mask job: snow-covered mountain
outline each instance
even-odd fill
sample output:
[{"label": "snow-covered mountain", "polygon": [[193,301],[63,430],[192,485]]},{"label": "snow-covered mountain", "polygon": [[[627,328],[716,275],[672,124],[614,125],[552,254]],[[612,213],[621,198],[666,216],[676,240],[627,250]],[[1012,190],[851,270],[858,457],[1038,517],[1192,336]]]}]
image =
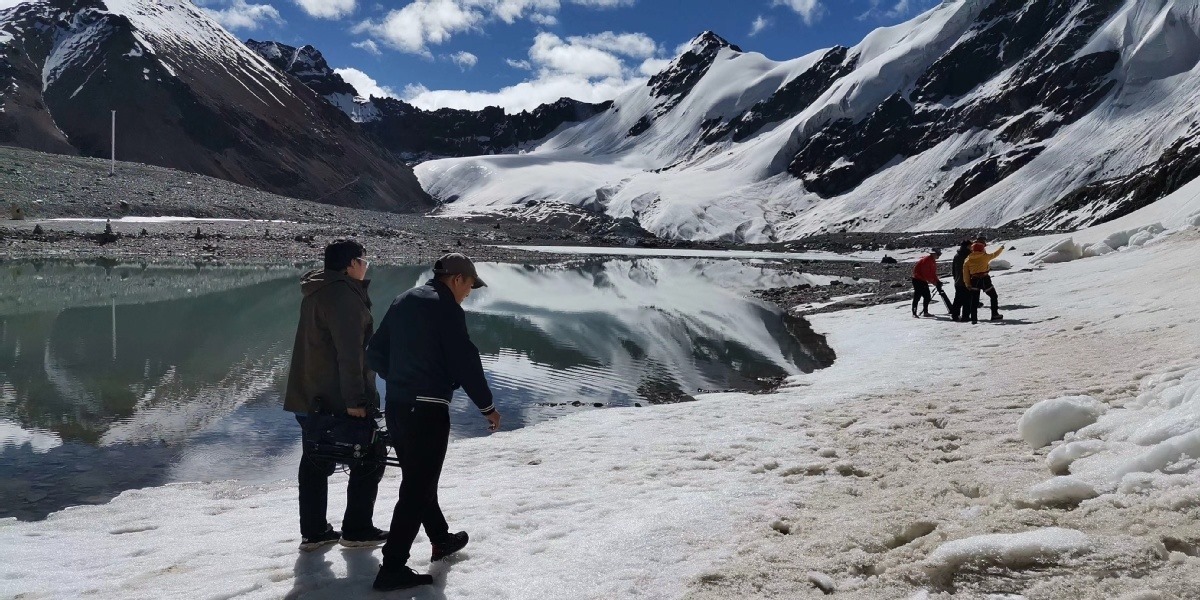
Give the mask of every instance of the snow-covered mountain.
[{"label": "snow-covered mountain", "polygon": [[1200,0],[948,0],[905,24],[876,30],[853,48],[837,47],[780,63],[743,50],[708,32],[697,37],[666,70],[618,97],[609,109],[582,123],[562,129],[526,154],[437,160],[418,165],[416,174],[447,215],[529,211],[528,206],[564,203],[618,218],[631,217],[657,235],[692,239],[781,240],[821,231],[889,231],[994,226],[1018,220],[1039,227],[1073,227],[1117,217],[1163,196],[1199,174],[1200,107],[1194,100],[1200,90]]},{"label": "snow-covered mountain", "polygon": [[329,66],[321,53],[311,45],[296,47],[272,41],[259,42],[251,39],[245,43],[283,72],[294,76],[362,126],[377,142],[408,160],[419,161],[434,158],[514,153],[549,136],[564,124],[583,121],[608,109],[612,103],[591,104],[566,98],[526,111],[510,115],[497,106],[478,111],[450,109],[427,111],[395,98],[364,97]]},{"label": "snow-covered mountain", "polygon": [[215,176],[290,196],[339,204],[396,210],[425,208],[429,201],[410,171],[395,160],[340,111],[329,105],[314,91],[283,74],[187,0],[35,0],[0,11],[0,143],[62,153],[108,156],[111,110],[117,110],[117,158],[158,165]]}]

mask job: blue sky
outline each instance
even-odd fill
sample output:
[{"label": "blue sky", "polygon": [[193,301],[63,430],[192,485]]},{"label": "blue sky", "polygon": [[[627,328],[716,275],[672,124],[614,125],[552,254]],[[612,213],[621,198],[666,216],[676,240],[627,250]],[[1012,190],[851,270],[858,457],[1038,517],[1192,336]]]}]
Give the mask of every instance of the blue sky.
[{"label": "blue sky", "polygon": [[196,0],[239,37],[279,41],[293,45],[312,44],[323,52],[330,64],[365,94],[391,95],[427,108],[450,107],[475,109],[495,104],[515,112],[566,96],[589,101],[609,100],[621,90],[640,83],[674,57],[679,46],[704,30],[713,30],[749,52],[759,52],[775,60],[785,60],[838,44],[854,45],[873,29],[907,20],[935,4],[937,0],[472,0],[400,0],[380,2],[357,0]]}]

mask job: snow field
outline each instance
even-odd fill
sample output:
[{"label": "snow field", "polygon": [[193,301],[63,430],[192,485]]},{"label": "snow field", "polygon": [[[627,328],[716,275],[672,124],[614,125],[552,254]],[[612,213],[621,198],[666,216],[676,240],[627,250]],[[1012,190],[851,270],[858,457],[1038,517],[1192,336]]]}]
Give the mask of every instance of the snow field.
[{"label": "snow field", "polygon": [[[1179,277],[1200,248],[1200,232],[1179,229],[1150,246],[1033,270],[1026,264],[995,276],[1007,322],[973,326],[908,318],[902,304],[814,317],[816,330],[827,332],[840,360],[832,368],[799,378],[783,395],[824,399],[800,415],[810,436],[854,468],[822,470],[810,464],[779,499],[772,517],[790,523],[789,535],[743,535],[735,559],[693,585],[689,598],[768,597],[789,598],[824,597],[806,578],[811,570],[834,577],[839,596],[870,599],[970,597],[1110,599],[1139,594],[1168,598],[1191,598],[1200,573],[1200,494],[1197,465],[1194,380],[1200,378],[1200,317],[1187,299],[1200,292],[1200,277]],[[1066,440],[1033,451],[1017,424],[1039,401],[1087,395],[1108,411],[1067,427]],[[1037,540],[1063,529],[1082,544],[1066,544],[1061,552],[1032,552],[1038,545],[982,543],[997,534],[1018,536],[1001,540]],[[1017,240],[1018,249],[1035,248],[1045,240]],[[1107,233],[1083,232],[1086,239]]]}]

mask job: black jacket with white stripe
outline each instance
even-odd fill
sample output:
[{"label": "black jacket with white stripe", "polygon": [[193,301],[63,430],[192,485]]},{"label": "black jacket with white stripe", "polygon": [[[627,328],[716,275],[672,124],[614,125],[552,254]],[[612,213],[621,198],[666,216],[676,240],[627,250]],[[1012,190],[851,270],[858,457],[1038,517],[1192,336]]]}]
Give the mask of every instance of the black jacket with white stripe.
[{"label": "black jacket with white stripe", "polygon": [[463,309],[455,300],[449,287],[437,280],[431,280],[425,284],[407,291],[395,299],[369,343],[367,351],[368,364],[386,381],[386,402],[388,407],[410,405],[416,402],[437,402],[449,405],[454,390],[461,387],[484,415],[494,412],[493,396],[485,377],[478,349],[470,339]]}]

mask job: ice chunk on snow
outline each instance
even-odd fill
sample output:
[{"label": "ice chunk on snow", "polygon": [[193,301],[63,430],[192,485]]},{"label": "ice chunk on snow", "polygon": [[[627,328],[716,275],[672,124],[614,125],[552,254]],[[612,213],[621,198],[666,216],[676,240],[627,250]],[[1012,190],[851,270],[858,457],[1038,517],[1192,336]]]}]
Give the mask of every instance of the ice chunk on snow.
[{"label": "ice chunk on snow", "polygon": [[1096,422],[1106,409],[1103,404],[1088,396],[1071,396],[1041,401],[1027,410],[1018,423],[1018,430],[1023,439],[1035,449],[1043,447],[1056,440],[1062,439],[1064,435]]},{"label": "ice chunk on snow", "polygon": [[1079,244],[1075,243],[1072,237],[1067,239],[1051,243],[1040,250],[1036,253],[1031,262],[1035,264],[1049,264],[1067,262],[1082,258],[1083,252]]},{"label": "ice chunk on snow", "polygon": [[958,569],[967,564],[979,564],[1014,569],[1026,568],[1044,562],[1057,560],[1070,554],[1086,552],[1092,546],[1088,536],[1080,531],[1061,528],[1046,528],[1026,532],[1010,534],[989,534],[951,541],[942,545],[926,558],[924,565],[932,580],[949,583]]},{"label": "ice chunk on snow", "polygon": [[1077,460],[1101,452],[1106,449],[1106,444],[1100,440],[1081,440],[1066,443],[1058,446],[1052,450],[1047,457],[1047,463],[1052,473],[1059,474],[1064,474],[1068,472],[1071,464]]},{"label": "ice chunk on snow", "polygon": [[1115,250],[1105,242],[1098,242],[1084,247],[1083,252],[1083,257],[1093,257],[1102,256],[1114,252]]},{"label": "ice chunk on snow", "polygon": [[1095,484],[1119,484],[1128,491],[1137,487],[1134,481],[1127,481],[1128,475],[1140,473],[1192,474],[1200,471],[1200,422],[1200,369],[1182,369],[1144,379],[1139,396],[1120,409],[1108,412],[1096,422],[1079,432],[1079,436],[1100,442],[1101,446],[1089,446],[1083,456],[1069,457],[1067,453],[1076,453],[1075,448],[1059,450],[1063,455],[1050,462],[1069,462],[1072,474]]},{"label": "ice chunk on snow", "polygon": [[1033,486],[1028,491],[1026,500],[1023,504],[1034,507],[1043,507],[1069,505],[1074,505],[1084,500],[1095,498],[1098,494],[1095,488],[1086,482],[1069,476],[1060,476]]},{"label": "ice chunk on snow", "polygon": [[828,596],[836,590],[834,580],[829,576],[823,573],[814,571],[807,574],[808,582]]},{"label": "ice chunk on snow", "polygon": [[1155,235],[1148,231],[1139,231],[1130,238],[1128,246],[1133,247],[1138,247],[1143,245],[1153,239],[1154,239]]},{"label": "ice chunk on snow", "polygon": [[997,271],[1008,270],[1012,268],[1012,264],[1010,261],[1003,259],[997,259],[990,262],[990,270]]}]

